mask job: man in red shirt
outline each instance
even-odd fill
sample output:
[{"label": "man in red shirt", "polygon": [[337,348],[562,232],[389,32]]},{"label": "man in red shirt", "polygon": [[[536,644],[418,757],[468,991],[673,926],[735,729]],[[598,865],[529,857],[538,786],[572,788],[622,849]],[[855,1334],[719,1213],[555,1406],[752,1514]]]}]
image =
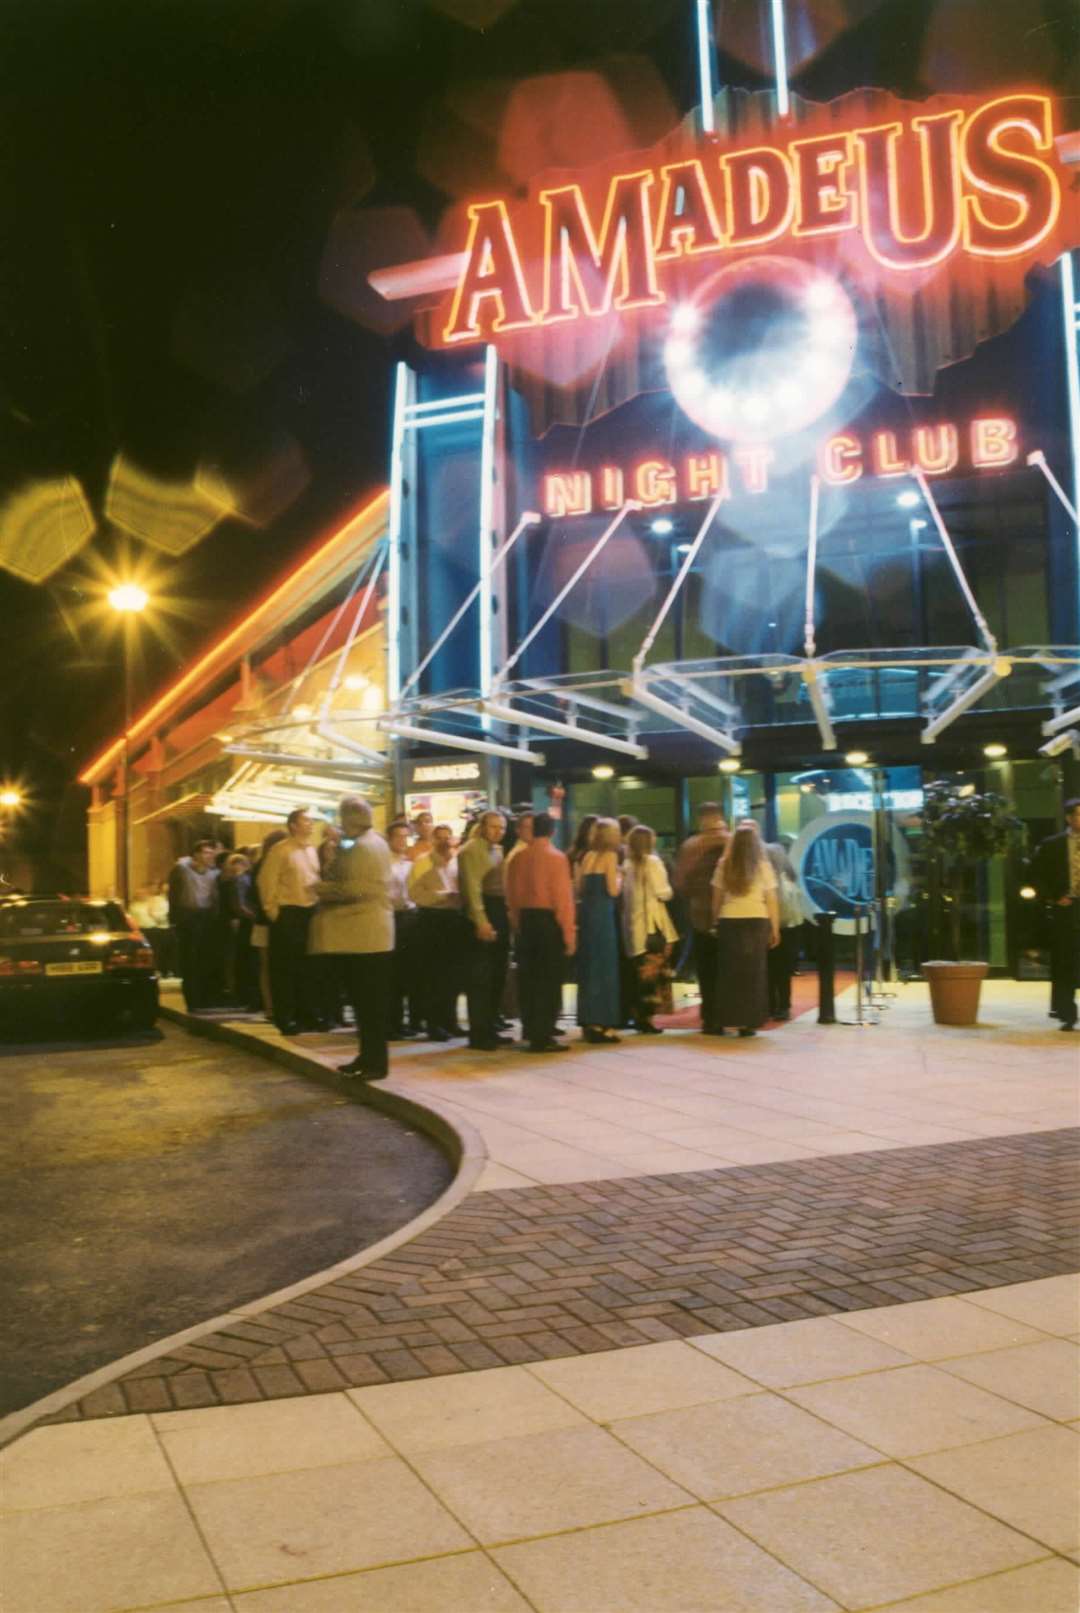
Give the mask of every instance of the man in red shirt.
[{"label": "man in red shirt", "polygon": [[560,1009],[565,959],[576,951],[576,925],[572,880],[568,858],[551,843],[556,823],[548,813],[537,813],[533,821],[533,840],[505,863],[505,890],[510,920],[516,941],[518,991],[524,1037],[530,1050],[537,1053],[563,1052],[567,1048],[555,1040],[555,1029]]}]

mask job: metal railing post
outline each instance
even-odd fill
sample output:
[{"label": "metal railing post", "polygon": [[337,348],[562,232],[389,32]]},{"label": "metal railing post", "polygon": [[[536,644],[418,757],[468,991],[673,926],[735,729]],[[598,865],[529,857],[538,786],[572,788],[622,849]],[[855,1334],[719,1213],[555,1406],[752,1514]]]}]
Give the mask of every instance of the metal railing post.
[{"label": "metal railing post", "polygon": [[833,926],[836,915],[830,911],[818,913],[815,918],[818,932],[817,947],[817,957],[819,992],[819,1007],[818,1024],[836,1024],[835,1007],[835,958]]}]

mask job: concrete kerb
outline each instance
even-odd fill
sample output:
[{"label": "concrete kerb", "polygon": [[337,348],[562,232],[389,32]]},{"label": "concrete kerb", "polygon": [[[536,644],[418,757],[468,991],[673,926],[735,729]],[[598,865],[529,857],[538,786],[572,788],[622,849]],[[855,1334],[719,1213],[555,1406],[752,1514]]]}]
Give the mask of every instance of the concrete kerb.
[{"label": "concrete kerb", "polygon": [[[421,1104],[391,1089],[366,1085],[354,1094],[358,1100],[424,1132],[444,1150],[455,1167],[454,1179],[436,1200],[404,1226],[363,1250],[288,1286],[158,1340],[84,1376],[0,1420],[0,1449],[30,1430],[39,1420],[64,1410],[74,1402],[178,1348],[285,1303],[382,1258],[436,1224],[472,1192],[488,1158],[483,1138],[469,1123],[431,1099]],[[257,1053],[336,1092],[343,1090],[331,1069],[318,1058],[279,1040],[272,1032],[263,1036],[237,1025],[196,1018],[170,1005],[162,1005],[162,1015],[188,1031],[233,1045],[249,1053]]]}]

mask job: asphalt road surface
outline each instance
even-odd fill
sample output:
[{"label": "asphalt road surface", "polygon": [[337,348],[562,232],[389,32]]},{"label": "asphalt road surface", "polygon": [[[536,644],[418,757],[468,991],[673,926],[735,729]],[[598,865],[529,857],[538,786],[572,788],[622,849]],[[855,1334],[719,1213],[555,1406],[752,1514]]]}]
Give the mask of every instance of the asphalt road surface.
[{"label": "asphalt road surface", "polygon": [[413,1218],[442,1192],[453,1172],[436,1144],[393,1119],[261,1059],[168,1026],[153,1035],[108,1043],[0,1045],[0,1304],[0,1413],[8,1413],[141,1346],[303,1278],[381,1239]]}]

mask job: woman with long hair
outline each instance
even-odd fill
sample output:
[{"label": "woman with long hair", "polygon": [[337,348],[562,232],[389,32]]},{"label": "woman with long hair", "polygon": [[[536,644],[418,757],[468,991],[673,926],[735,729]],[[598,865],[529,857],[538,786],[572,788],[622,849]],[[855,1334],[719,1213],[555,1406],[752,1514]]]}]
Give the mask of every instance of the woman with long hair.
[{"label": "woman with long hair", "polygon": [[567,854],[573,871],[576,875],[579,865],[592,847],[592,835],[594,827],[600,822],[608,822],[612,820],[601,820],[596,814],[587,814],[580,821],[571,847]]},{"label": "woman with long hair", "polygon": [[621,915],[624,950],[633,967],[635,989],[633,1011],[636,1028],[643,1034],[659,1034],[661,1030],[653,1021],[656,1012],[671,1012],[671,972],[668,960],[677,932],[665,905],[674,896],[665,865],[655,851],[656,838],[653,829],[636,823],[630,827],[626,839],[626,855],[622,867]]},{"label": "woman with long hair", "polygon": [[780,932],[777,880],[754,821],[746,818],[736,825],[713,877],[713,911],[718,933],[718,985],[716,1007],[717,1027],[736,1026],[741,1037],[752,1037],[769,1016],[767,956],[770,948],[779,944]]},{"label": "woman with long hair", "polygon": [[617,901],[622,886],[617,854],[621,837],[616,819],[593,818],[588,847],[574,865],[575,890],[578,898],[578,1021],[586,1042],[616,1045],[621,1039],[613,1030],[620,1018],[619,961]]}]

